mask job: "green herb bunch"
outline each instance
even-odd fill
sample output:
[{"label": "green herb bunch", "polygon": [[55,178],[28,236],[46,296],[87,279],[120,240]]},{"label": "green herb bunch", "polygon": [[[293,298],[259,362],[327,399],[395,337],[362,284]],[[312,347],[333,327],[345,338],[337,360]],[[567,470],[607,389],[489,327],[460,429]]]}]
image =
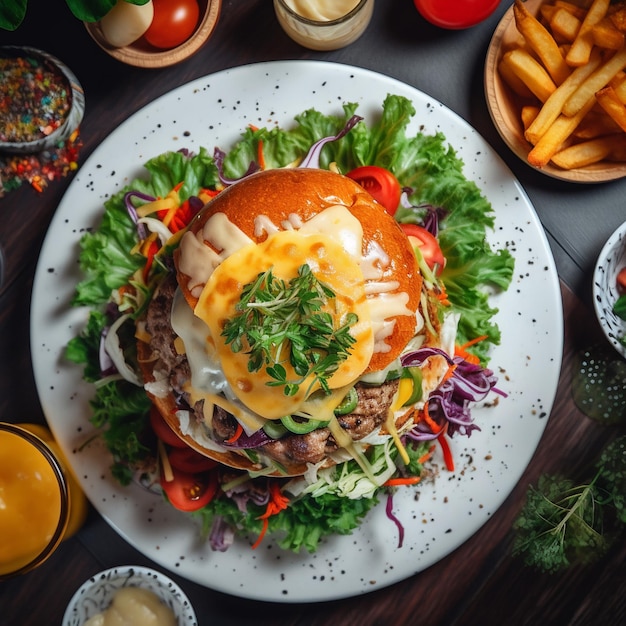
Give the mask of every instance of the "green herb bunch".
[{"label": "green herb bunch", "polygon": [[[286,282],[274,276],[272,268],[259,274],[255,280],[244,287],[236,309],[238,314],[226,322],[222,334],[234,353],[245,350],[249,356],[248,367],[249,372],[258,372],[264,365],[268,375],[273,379],[266,384],[270,386],[284,386],[284,395],[294,396],[304,381],[313,376],[311,386],[317,381],[324,391],[329,392],[328,380],[349,355],[349,349],[356,339],[350,334],[350,328],[357,320],[356,314],[350,312],[344,316],[339,327],[335,328],[333,316],[322,309],[336,297],[334,291],[316,278],[308,264],[299,267],[297,276]],[[287,370],[282,363],[290,363],[299,378],[295,380],[287,380]]]},{"label": "green herb bunch", "polygon": [[565,569],[575,563],[590,563],[602,557],[618,537],[622,536],[626,525],[626,435],[622,435],[605,447],[594,468],[596,472],[588,482],[578,484],[568,478],[554,475],[542,475],[536,486],[529,489],[526,503],[513,525],[516,534],[513,547],[513,554],[522,558],[525,564],[547,573],[554,573]]}]

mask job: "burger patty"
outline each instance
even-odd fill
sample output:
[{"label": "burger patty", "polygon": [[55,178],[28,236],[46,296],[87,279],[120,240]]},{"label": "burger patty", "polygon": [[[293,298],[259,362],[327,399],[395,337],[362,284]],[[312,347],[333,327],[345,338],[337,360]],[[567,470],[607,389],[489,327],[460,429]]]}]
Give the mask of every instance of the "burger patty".
[{"label": "burger patty", "polygon": [[[161,283],[148,308],[146,318],[146,329],[150,336],[150,348],[156,360],[154,369],[169,372],[169,382],[176,395],[183,398],[189,406],[189,397],[182,387],[190,380],[191,374],[186,355],[177,353],[174,343],[177,337],[170,324],[170,313],[177,286],[175,275],[171,274]],[[385,421],[394,396],[398,387],[398,380],[375,386],[357,383],[355,387],[358,397],[357,405],[353,411],[337,418],[342,428],[354,440],[359,440],[378,429]],[[258,450],[279,462],[286,463],[318,463],[339,448],[329,428],[320,428],[306,434],[288,434],[279,439],[261,445]],[[232,437],[236,432],[238,423],[232,415],[216,405],[212,418],[213,435],[218,444]],[[203,402],[199,401],[191,408],[199,421],[204,421]]]}]

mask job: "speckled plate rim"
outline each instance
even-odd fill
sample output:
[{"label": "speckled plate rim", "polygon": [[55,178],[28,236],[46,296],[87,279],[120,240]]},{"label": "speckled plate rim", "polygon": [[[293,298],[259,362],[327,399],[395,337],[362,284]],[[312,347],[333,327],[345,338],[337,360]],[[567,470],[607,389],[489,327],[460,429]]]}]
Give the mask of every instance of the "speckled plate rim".
[{"label": "speckled plate rim", "polygon": [[[524,138],[519,113],[509,90],[501,78],[497,68],[500,59],[506,47],[517,38],[521,38],[515,25],[513,6],[511,6],[503,16],[495,30],[488,48],[484,71],[484,87],[487,106],[493,123],[501,137],[514,154],[518,157],[530,168],[555,179],[577,183],[597,184],[626,177],[626,164],[603,161],[596,164],[570,170],[561,169],[549,163],[541,168],[535,167],[528,162],[527,156],[532,148],[531,144]],[[544,0],[525,0],[525,6],[531,13],[536,14]],[[507,110],[503,110],[502,103],[506,105]]]},{"label": "speckled plate rim", "polygon": [[[158,564],[207,587],[236,596],[275,602],[326,601],[370,592],[410,577],[449,555],[488,522],[517,483],[533,455],[548,420],[558,383],[563,343],[562,306],[558,276],[544,230],[523,188],[491,146],[464,120],[433,98],[402,82],[362,68],[320,61],[278,61],[238,67],[194,80],[155,100],[122,123],[90,156],[71,183],[54,216],[44,242],[36,271],[31,311],[31,349],[36,383],[45,416],[93,505],[122,537]],[[442,475],[418,487],[419,499],[412,487],[394,495],[394,512],[405,527],[404,545],[399,549],[396,526],[386,517],[384,504],[371,511],[362,526],[351,535],[326,539],[314,555],[286,553],[270,540],[252,551],[251,540],[238,539],[226,553],[211,552],[193,521],[138,485],[122,488],[110,477],[110,459],[88,421],[92,388],[81,380],[81,369],[63,361],[65,343],[84,328],[88,311],[68,306],[80,277],[76,260],[81,233],[100,222],[103,201],[142,171],[142,163],[166,150],[229,148],[249,124],[293,126],[295,116],[312,107],[327,113],[343,114],[343,103],[354,102],[369,124],[376,121],[387,93],[402,94],[412,101],[417,111],[410,132],[443,133],[465,164],[465,172],[494,206],[495,227],[488,237],[493,248],[508,248],[517,260],[513,282],[508,292],[490,297],[490,304],[499,309],[496,319],[502,331],[502,343],[493,350],[492,363],[509,397],[475,408],[475,418],[482,431],[450,442],[458,470],[447,475],[438,449],[434,460]]]},{"label": "speckled plate rim", "polygon": [[177,583],[161,572],[147,567],[130,565],[121,565],[97,573],[84,582],[75,592],[67,606],[63,617],[62,626],[83,626],[87,620],[107,610],[113,600],[115,593],[120,589],[126,587],[138,587],[152,592],[160,598],[163,603],[173,611],[179,626],[197,626],[197,620],[195,612],[188,597]]},{"label": "speckled plate rim", "polygon": [[173,49],[160,51],[155,50],[147,53],[145,48],[142,48],[136,44],[120,47],[115,47],[108,43],[103,34],[99,23],[93,23],[85,22],[85,28],[97,45],[109,55],[119,61],[132,66],[149,69],[168,67],[181,62],[197,53],[206,43],[217,25],[221,11],[222,0],[206,0],[208,9],[203,16],[195,33],[185,42]]},{"label": "speckled plate rim", "polygon": [[606,338],[620,355],[626,359],[626,345],[620,342],[620,338],[626,335],[626,321],[620,319],[613,311],[613,307],[619,296],[617,289],[616,277],[620,269],[626,266],[626,222],[624,222],[614,232],[605,243],[598,256],[594,271],[592,286],[594,310],[603,332]]}]

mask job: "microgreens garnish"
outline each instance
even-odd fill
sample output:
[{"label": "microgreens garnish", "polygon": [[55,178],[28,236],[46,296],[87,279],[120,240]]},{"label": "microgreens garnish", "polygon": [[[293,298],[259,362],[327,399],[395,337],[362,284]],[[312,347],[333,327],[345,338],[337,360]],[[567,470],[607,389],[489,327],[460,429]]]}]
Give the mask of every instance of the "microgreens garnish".
[{"label": "microgreens garnish", "polygon": [[[240,299],[236,307],[237,315],[225,323],[222,335],[235,353],[245,350],[249,356],[248,367],[249,372],[258,372],[264,365],[268,375],[273,379],[266,383],[270,386],[284,386],[284,395],[294,396],[304,381],[313,376],[311,387],[317,381],[325,392],[329,392],[328,380],[349,355],[349,350],[355,339],[350,333],[350,328],[359,318],[352,312],[345,314],[336,328],[332,314],[322,309],[335,299],[335,292],[314,275],[309,265],[303,264],[298,269],[298,274],[287,282],[274,276],[272,268],[258,274],[255,280],[244,286]],[[284,363],[289,363],[299,378],[289,381]]]}]

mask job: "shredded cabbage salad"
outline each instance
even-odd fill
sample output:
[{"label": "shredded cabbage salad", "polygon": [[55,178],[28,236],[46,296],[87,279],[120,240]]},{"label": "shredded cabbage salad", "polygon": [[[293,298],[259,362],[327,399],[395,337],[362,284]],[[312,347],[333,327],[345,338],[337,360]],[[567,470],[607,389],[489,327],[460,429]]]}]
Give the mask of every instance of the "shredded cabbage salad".
[{"label": "shredded cabbage salad", "polygon": [[426,399],[412,429],[402,433],[400,444],[389,436],[370,435],[362,459],[349,458],[332,468],[322,469],[311,465],[303,478],[289,479],[244,473],[221,466],[202,470],[203,485],[211,492],[206,504],[189,514],[200,519],[213,550],[227,550],[237,534],[253,538],[255,548],[266,535],[273,535],[283,549],[314,552],[325,534],[350,534],[382,498],[401,546],[405,528],[393,508],[393,494],[399,489],[413,488],[427,473],[434,451],[439,444],[447,469],[455,468],[449,439],[470,436],[481,427],[472,420],[471,408],[492,393],[505,394],[489,366],[490,347],[500,342],[500,331],[492,319],[497,311],[489,304],[489,293],[509,288],[515,261],[507,249],[492,250],[485,237],[494,224],[494,210],[475,184],[463,175],[463,164],[442,134],[409,133],[407,129],[416,112],[411,102],[402,96],[388,95],[382,104],[380,118],[370,123],[356,114],[356,104],[344,104],[343,115],[328,115],[309,109],[296,117],[293,129],[247,127],[231,149],[167,152],[146,162],[147,178],[138,178],[105,202],[101,225],[81,239],[80,265],[85,278],[78,284],[73,304],[89,310],[85,329],[67,345],[66,357],[84,367],[83,377],[94,385],[90,422],[99,429],[113,457],[112,474],[124,485],[136,480],[159,491],[159,465],[163,463],[163,442],[159,442],[150,426],[150,402],[136,371],[136,321],[144,312],[157,285],[172,268],[172,254],[185,227],[204,204],[230,184],[258,170],[283,167],[319,167],[345,173],[361,165],[375,165],[391,170],[403,187],[402,202],[395,215],[398,222],[420,224],[436,236],[447,262],[440,276],[435,276],[418,256],[425,284],[440,297],[430,304],[435,315],[454,320],[453,353],[425,345],[406,350],[401,359],[401,371],[415,373],[433,354],[445,357],[450,372]]}]

